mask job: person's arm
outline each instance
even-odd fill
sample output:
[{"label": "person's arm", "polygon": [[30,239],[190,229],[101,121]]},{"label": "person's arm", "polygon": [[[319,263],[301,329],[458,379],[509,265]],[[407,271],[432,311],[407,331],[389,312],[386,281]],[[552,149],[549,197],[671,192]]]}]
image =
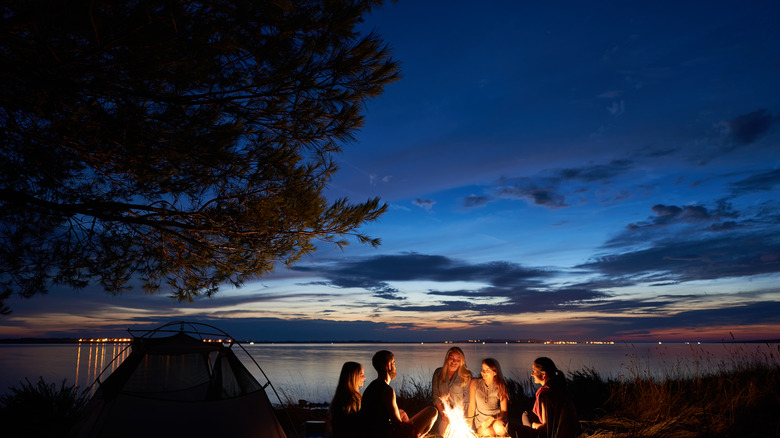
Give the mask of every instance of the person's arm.
[{"label": "person's arm", "polygon": [[548,414],[547,403],[546,397],[540,396],[539,399],[539,403],[540,411],[538,419],[539,419],[539,422],[532,422],[532,428],[542,431],[546,431],[547,418]]},{"label": "person's arm", "polygon": [[476,397],[476,379],[472,379],[469,385],[469,394],[468,401],[469,399],[467,414],[467,424],[473,428],[474,426],[474,419],[476,407],[475,399]]},{"label": "person's arm", "polygon": [[508,397],[503,397],[505,398],[500,399],[499,406],[500,411],[492,424],[493,433],[498,436],[504,436],[508,435],[507,430],[507,415]]},{"label": "person's arm", "polygon": [[444,414],[444,404],[441,398],[441,393],[440,388],[439,381],[441,374],[439,373],[443,372],[442,368],[435,369],[432,379],[432,401],[434,405],[437,409],[440,416]]},{"label": "person's arm", "polygon": [[445,396],[439,399],[438,403],[434,404],[437,409],[440,417],[447,417],[447,415],[445,411],[445,403],[447,403],[448,395],[445,395]]},{"label": "person's arm", "polygon": [[[463,379],[459,378],[460,381],[457,385],[456,389],[460,402],[461,406],[465,415],[469,402],[469,393],[471,381],[471,377],[467,377],[469,378]],[[465,379],[465,386],[463,383]]]},{"label": "person's arm", "polygon": [[500,412],[497,417],[498,418],[496,419],[501,421],[505,424],[507,423],[508,403],[508,399],[509,398],[505,397],[500,400]]},{"label": "person's arm", "polygon": [[393,388],[388,386],[382,393],[382,400],[385,407],[391,418],[391,421],[397,422],[401,422],[403,421],[399,410],[397,404],[395,394]]}]

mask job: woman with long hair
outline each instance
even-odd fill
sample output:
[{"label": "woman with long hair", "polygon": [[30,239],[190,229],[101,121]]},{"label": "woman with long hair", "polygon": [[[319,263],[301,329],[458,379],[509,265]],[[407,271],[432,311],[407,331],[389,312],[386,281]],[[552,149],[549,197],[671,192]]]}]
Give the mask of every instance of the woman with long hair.
[{"label": "woman with long hair", "polygon": [[356,362],[345,362],[342,367],[335,393],[330,406],[331,424],[333,434],[333,438],[355,438],[361,435],[361,425],[359,419],[359,414],[362,398],[360,392],[360,387],[362,387],[366,377],[362,365]]},{"label": "woman with long hair", "polygon": [[496,359],[487,358],[482,360],[481,377],[472,379],[469,394],[468,417],[474,419],[474,427],[478,436],[507,436],[507,412],[509,400],[506,383],[500,365]]},{"label": "woman with long hair", "polygon": [[432,400],[439,413],[438,431],[440,435],[444,435],[449,424],[449,420],[445,410],[461,407],[466,414],[469,398],[469,391],[472,375],[466,366],[465,355],[459,347],[454,346],[446,352],[443,365],[435,370],[432,380]]},{"label": "woman with long hair", "polygon": [[573,438],[579,434],[580,428],[572,397],[568,390],[566,381],[565,374],[557,368],[552,360],[546,357],[540,357],[535,360],[532,367],[532,375],[535,383],[543,385],[536,392],[535,402],[532,413],[524,412],[522,420],[527,432],[531,432],[522,435],[542,436],[553,438]]}]

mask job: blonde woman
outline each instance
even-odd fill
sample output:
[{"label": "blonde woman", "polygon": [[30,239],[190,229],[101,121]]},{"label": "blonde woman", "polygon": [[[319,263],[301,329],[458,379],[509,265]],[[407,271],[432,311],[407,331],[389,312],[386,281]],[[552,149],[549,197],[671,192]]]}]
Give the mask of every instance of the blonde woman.
[{"label": "blonde woman", "polygon": [[359,414],[362,398],[360,392],[360,387],[362,387],[366,378],[362,364],[355,362],[345,362],[342,367],[335,394],[330,405],[331,425],[333,433],[332,438],[354,438],[358,437],[361,431],[361,425],[359,419]]},{"label": "blonde woman", "polygon": [[438,433],[444,435],[449,424],[449,419],[444,410],[460,406],[466,414],[469,398],[469,391],[472,375],[466,366],[465,355],[459,347],[455,346],[447,350],[443,366],[436,369],[432,379],[432,400],[439,413]]},{"label": "blonde woman", "polygon": [[482,361],[481,372],[481,377],[472,379],[470,386],[468,413],[468,417],[474,419],[474,427],[478,436],[507,436],[507,412],[509,399],[505,380],[498,361],[492,358],[487,358]]}]

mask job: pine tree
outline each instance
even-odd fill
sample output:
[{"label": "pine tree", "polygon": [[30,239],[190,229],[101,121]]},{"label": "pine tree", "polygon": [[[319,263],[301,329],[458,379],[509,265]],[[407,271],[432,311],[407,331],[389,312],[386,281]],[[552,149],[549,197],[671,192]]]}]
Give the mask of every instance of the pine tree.
[{"label": "pine tree", "polygon": [[116,295],[138,278],[148,292],[156,292],[165,284],[178,301],[215,293],[222,283],[242,284],[246,280],[269,272],[277,263],[290,264],[314,249],[316,240],[344,246],[350,236],[375,246],[379,241],[357,232],[361,224],[377,219],[387,208],[377,198],[354,204],[344,198],[329,202],[323,192],[336,169],[334,158],[362,124],[361,111],[367,100],[380,94],[386,84],[398,78],[399,68],[379,34],[361,34],[356,26],[382,1],[187,0],[53,0],[43,1],[11,0],[3,2],[0,23],[0,150],[0,311],[11,311],[2,301],[15,293],[25,297],[46,293],[53,283],[81,289],[94,281]]}]

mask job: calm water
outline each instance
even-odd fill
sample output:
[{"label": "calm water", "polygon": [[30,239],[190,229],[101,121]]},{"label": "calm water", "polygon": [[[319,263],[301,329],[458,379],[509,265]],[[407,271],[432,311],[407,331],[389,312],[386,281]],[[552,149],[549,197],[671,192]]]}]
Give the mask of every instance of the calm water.
[{"label": "calm water", "polygon": [[[741,364],[745,357],[778,358],[778,344],[619,344],[611,345],[479,344],[456,344],[465,351],[467,366],[472,370],[479,370],[481,358],[494,357],[499,361],[506,376],[516,380],[529,380],[532,361],[539,356],[549,356],[563,371],[570,372],[593,368],[604,377],[625,378],[648,375],[661,378],[666,374],[674,377],[702,374]],[[307,400],[313,402],[330,401],[341,366],[347,360],[363,363],[369,381],[376,376],[370,364],[372,355],[379,349],[388,349],[395,353],[399,377],[391,384],[397,389],[410,382],[428,382],[436,368],[442,365],[445,353],[452,344],[257,344],[245,346],[285,401]],[[127,344],[96,344],[85,343],[64,345],[0,345],[0,392],[7,393],[9,386],[17,386],[25,377],[35,384],[40,376],[48,383],[60,383],[64,379],[80,388],[87,388],[104,368],[112,371],[128,354]],[[248,357],[235,348],[238,355],[262,383],[266,380]],[[269,392],[272,402],[277,402],[276,397]]]}]

